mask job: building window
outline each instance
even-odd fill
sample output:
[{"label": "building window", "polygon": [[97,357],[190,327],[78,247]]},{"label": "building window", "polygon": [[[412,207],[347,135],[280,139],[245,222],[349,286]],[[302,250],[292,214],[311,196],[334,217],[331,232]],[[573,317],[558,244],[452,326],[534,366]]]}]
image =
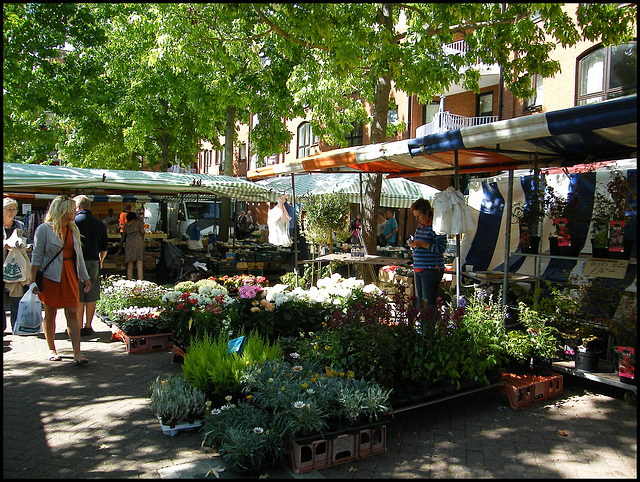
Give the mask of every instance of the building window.
[{"label": "building window", "polygon": [[485,93],[479,94],[478,99],[478,116],[493,116],[493,92],[487,92]]},{"label": "building window", "polygon": [[242,143],[239,150],[239,158],[240,162],[246,162],[247,158],[247,148],[246,143]]},{"label": "building window", "polygon": [[524,111],[527,112],[540,110],[543,104],[543,76],[537,74],[532,77],[532,87],[534,90],[534,94],[530,97],[525,100],[525,107]]},{"label": "building window", "polygon": [[219,153],[218,160],[219,158],[220,170],[222,172],[224,172],[225,160],[225,149],[223,148],[222,150],[218,151]]},{"label": "building window", "polygon": [[298,145],[297,152],[297,158],[306,157],[310,155],[310,150],[311,146],[318,144],[319,140],[318,136],[314,135],[311,124],[308,122],[304,122],[298,127],[297,134]]},{"label": "building window", "polygon": [[618,46],[601,47],[594,51],[589,52],[578,59],[577,104],[583,105],[632,94],[637,92],[637,60],[636,41],[626,44],[622,44]]},{"label": "building window", "polygon": [[390,106],[388,110],[387,121],[388,124],[392,124],[397,122],[398,120],[398,107],[396,106]]},{"label": "building window", "polygon": [[440,106],[440,102],[432,102],[423,106],[422,117],[422,125],[427,124],[432,122],[436,114],[439,110]]},{"label": "building window", "polygon": [[348,135],[344,136],[348,144],[348,147],[357,146],[363,145],[363,123],[357,123],[353,125],[353,128]]}]

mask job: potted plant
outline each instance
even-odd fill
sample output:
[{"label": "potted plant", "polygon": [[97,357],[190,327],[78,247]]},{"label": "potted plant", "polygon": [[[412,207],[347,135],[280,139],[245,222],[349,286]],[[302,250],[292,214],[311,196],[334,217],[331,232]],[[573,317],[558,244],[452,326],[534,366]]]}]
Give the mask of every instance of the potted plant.
[{"label": "potted plant", "polygon": [[618,359],[618,371],[621,381],[626,382],[631,381],[635,381],[635,348],[637,341],[637,294],[633,292],[629,292],[625,291],[619,304],[614,316],[606,320],[607,327],[615,338],[615,348]]},{"label": "potted plant", "polygon": [[348,239],[351,234],[348,223],[349,211],[350,204],[348,199],[343,193],[329,193],[324,195],[308,196],[303,198],[304,214],[304,220],[302,217],[298,218],[303,235],[308,241],[322,245],[329,244],[329,251],[327,254],[331,253],[332,240],[334,233],[338,240],[343,240]]},{"label": "potted plant", "polygon": [[520,239],[519,246],[522,253],[537,253],[540,240],[540,223],[544,217],[545,213],[544,208],[544,192],[540,187],[541,179],[533,178],[534,185],[530,195],[526,202],[518,202],[513,205],[512,212],[513,218],[519,223],[520,233]]},{"label": "potted plant", "polygon": [[633,239],[625,238],[625,224],[632,216],[632,208],[631,201],[637,198],[637,193],[635,187],[627,176],[626,178],[619,170],[614,169],[610,180],[607,184],[607,190],[613,202],[613,209],[610,223],[609,238],[609,258],[629,259],[633,245]]},{"label": "potted plant", "polygon": [[227,403],[218,408],[214,408],[208,413],[203,425],[202,431],[204,432],[202,445],[215,447],[225,461],[238,473],[246,476],[254,474],[279,463],[287,453],[282,437],[282,431],[275,423],[273,413],[258,407],[251,403],[250,399],[236,404]]},{"label": "potted plant", "polygon": [[158,376],[150,387],[150,407],[158,419],[165,434],[174,436],[179,429],[200,427],[205,414],[206,406],[204,393],[191,385],[182,375],[172,375],[168,376]]},{"label": "potted plant", "polygon": [[554,226],[555,236],[549,237],[550,245],[550,252],[552,255],[567,256],[578,256],[584,240],[578,236],[576,228],[586,219],[585,213],[579,195],[574,192],[570,192],[566,198],[558,195],[552,187],[547,187],[545,198],[545,215],[552,220]]},{"label": "potted plant", "polygon": [[609,258],[609,232],[610,224],[614,210],[614,202],[602,192],[597,189],[594,198],[594,202],[592,218],[592,225],[591,232],[593,236],[591,240],[592,246],[592,253],[594,257],[605,258]]}]

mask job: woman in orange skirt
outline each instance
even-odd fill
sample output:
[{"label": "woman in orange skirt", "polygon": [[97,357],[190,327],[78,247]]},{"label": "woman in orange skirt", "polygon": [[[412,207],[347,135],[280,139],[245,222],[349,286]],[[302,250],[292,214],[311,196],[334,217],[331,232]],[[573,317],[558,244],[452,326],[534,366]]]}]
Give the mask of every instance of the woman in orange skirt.
[{"label": "woman in orange skirt", "polygon": [[77,316],[79,297],[78,278],[85,283],[84,291],[88,292],[91,287],[90,278],[84,263],[79,230],[75,224],[75,203],[69,196],[58,196],[51,203],[44,222],[35,230],[32,260],[32,280],[36,280],[36,274],[40,267],[48,267],[43,273],[43,282],[42,291],[35,290],[42,302],[45,314],[44,321],[44,333],[50,352],[49,361],[61,361],[55,347],[55,321],[58,308],[64,309],[67,322],[67,331],[72,343],[75,364],[88,364],[88,359],[82,356],[80,349],[80,326]]}]

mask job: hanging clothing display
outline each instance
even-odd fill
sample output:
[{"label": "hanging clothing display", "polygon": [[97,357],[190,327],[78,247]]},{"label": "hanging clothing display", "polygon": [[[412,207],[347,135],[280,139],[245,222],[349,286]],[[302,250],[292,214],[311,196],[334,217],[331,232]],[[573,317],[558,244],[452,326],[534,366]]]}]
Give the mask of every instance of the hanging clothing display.
[{"label": "hanging clothing display", "polygon": [[463,194],[459,191],[450,186],[449,188],[435,195],[432,203],[434,212],[433,229],[437,234],[446,234],[455,235],[473,231],[475,226],[469,208],[466,204]]}]

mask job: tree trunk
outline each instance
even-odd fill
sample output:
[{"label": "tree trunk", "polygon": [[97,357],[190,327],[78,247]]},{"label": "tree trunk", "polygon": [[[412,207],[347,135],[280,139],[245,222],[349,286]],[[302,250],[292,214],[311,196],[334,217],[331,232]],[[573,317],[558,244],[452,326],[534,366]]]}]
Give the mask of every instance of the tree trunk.
[{"label": "tree trunk", "polygon": [[170,137],[168,133],[163,133],[161,139],[161,169],[160,167],[161,172],[167,172],[169,159],[169,147]]},{"label": "tree trunk", "polygon": [[[377,215],[380,205],[382,174],[363,174],[363,195],[362,218],[363,239],[368,253],[376,254]],[[373,118],[370,144],[383,142],[386,138],[387,120],[391,82],[391,76],[388,71],[377,77],[374,99],[372,109]],[[393,32],[393,26],[392,9],[390,4],[382,4],[379,14],[379,20],[383,28]],[[373,282],[373,270],[366,269],[364,275],[365,284]]]},{"label": "tree trunk", "polygon": [[[236,108],[233,106],[227,106],[226,112],[225,135],[225,162],[223,174],[227,176],[233,176],[233,144],[235,140],[235,134]],[[229,241],[229,229],[231,214],[231,199],[224,196],[221,200],[221,207],[219,231],[218,237],[220,241]]]}]

